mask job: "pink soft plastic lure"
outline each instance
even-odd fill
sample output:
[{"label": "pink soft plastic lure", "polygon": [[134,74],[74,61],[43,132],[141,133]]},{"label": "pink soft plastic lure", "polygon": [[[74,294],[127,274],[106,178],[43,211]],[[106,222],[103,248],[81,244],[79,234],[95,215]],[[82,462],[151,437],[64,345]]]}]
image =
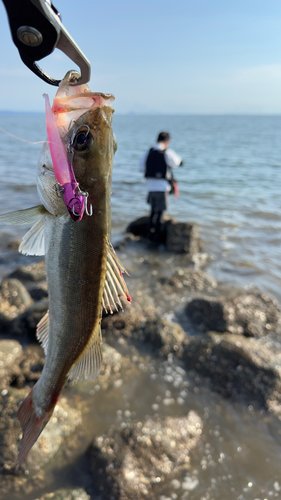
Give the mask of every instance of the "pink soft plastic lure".
[{"label": "pink soft plastic lure", "polygon": [[85,197],[79,193],[79,185],[76,180],[72,169],[67,159],[67,155],[59,134],[52,111],[50,104],[49,97],[47,94],[42,94],[45,99],[46,119],[47,133],[50,151],[54,169],[54,173],[57,181],[63,189],[62,195],[67,209],[69,211],[71,218],[75,221],[80,221],[83,217],[85,206]]}]

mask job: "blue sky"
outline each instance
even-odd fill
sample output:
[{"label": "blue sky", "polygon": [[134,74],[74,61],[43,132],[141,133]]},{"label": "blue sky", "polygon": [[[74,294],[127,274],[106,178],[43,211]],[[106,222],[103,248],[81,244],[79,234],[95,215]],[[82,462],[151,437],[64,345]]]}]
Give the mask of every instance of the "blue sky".
[{"label": "blue sky", "polygon": [[[223,0],[143,0],[139,2],[123,0],[84,0],[80,2],[72,0],[54,0],[55,5],[61,12],[64,25],[92,63],[91,90],[109,92],[116,96],[115,106],[116,112],[215,114],[233,113],[244,114],[281,114],[281,0],[239,0],[233,1]],[[48,92],[52,98],[56,89],[42,82],[24,66],[11,39],[4,6],[0,1],[0,109],[35,111],[44,111],[43,93]],[[58,50],[40,63],[43,69],[55,78],[61,78],[67,70],[76,66]]]}]

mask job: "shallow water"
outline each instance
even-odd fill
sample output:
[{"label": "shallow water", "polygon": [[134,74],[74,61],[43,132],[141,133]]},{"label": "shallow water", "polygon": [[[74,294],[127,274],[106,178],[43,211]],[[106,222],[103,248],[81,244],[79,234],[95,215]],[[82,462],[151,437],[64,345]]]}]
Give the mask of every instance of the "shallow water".
[{"label": "shallow water", "polygon": [[[113,240],[117,240],[125,227],[131,220],[148,212],[144,182],[137,168],[139,156],[153,143],[153,139],[161,129],[168,129],[172,135],[172,147],[183,157],[184,167],[176,172],[181,194],[179,200],[170,199],[169,214],[181,221],[196,221],[207,253],[212,257],[207,270],[217,279],[230,289],[232,285],[250,287],[255,285],[281,300],[281,273],[280,254],[281,232],[281,206],[280,195],[281,175],[279,141],[280,117],[117,116],[114,127],[119,147],[115,160],[112,191]],[[228,402],[200,385],[199,380],[186,374],[171,357],[165,362],[149,360],[147,372],[140,356],[149,356],[144,352],[137,355],[131,373],[124,374],[122,384],[111,388],[105,402],[102,392],[96,388],[95,382],[87,381],[67,387],[64,394],[75,404],[75,398],[82,395],[84,408],[82,435],[80,431],[75,453],[70,456],[59,453],[50,468],[46,467],[47,479],[44,491],[50,491],[60,487],[87,485],[87,478],[75,472],[84,470],[83,454],[94,435],[107,431],[109,426],[155,414],[181,416],[193,409],[203,420],[203,433],[199,445],[191,454],[191,469],[183,476],[159,486],[157,493],[158,500],[226,500],[262,500],[281,497],[280,461],[281,457],[281,422],[269,413],[259,412],[245,406]],[[0,154],[0,172],[2,183],[0,202],[0,213],[38,204],[35,182],[35,169],[41,146],[23,143],[3,134]],[[119,253],[131,276],[131,289],[134,301],[141,300],[144,305],[152,305],[167,319],[180,319],[181,304],[171,297],[159,297],[152,281],[176,266],[185,266],[182,257],[169,255],[161,249],[153,254],[140,246]],[[31,141],[40,141],[45,138],[44,115],[19,115],[0,115],[0,126],[17,135]],[[0,231],[3,260],[0,259],[0,270],[3,275],[16,264],[16,254],[12,254],[7,264],[7,243],[19,237],[26,229],[1,226]],[[21,496],[11,491],[10,500],[18,500]],[[42,491],[30,495],[26,500],[35,500]],[[147,275],[147,281],[138,281]]]},{"label": "shallow water", "polygon": [[[93,500],[97,500],[93,479],[90,475],[84,455],[94,435],[106,433],[111,425],[119,426],[124,425],[132,420],[143,421],[146,416],[159,417],[173,416],[178,417],[185,416],[190,411],[195,411],[202,419],[203,429],[198,445],[192,450],[190,466],[185,472],[163,482],[155,491],[155,499],[160,500],[226,500],[262,500],[280,497],[281,486],[280,471],[281,431],[280,422],[275,416],[236,404],[232,404],[206,389],[198,386],[199,378],[187,376],[184,370],[175,364],[171,356],[167,362],[152,361],[143,363],[143,358],[135,358],[135,366],[122,379],[122,385],[114,383],[109,390],[105,401],[102,392],[94,381],[83,381],[64,390],[64,394],[73,405],[76,401],[77,395],[82,396],[85,409],[82,428],[74,446],[70,437],[52,461],[51,466],[45,466],[45,487],[25,496],[25,500],[34,500],[46,492],[60,488],[85,487]],[[20,500],[23,494],[11,490],[8,500]],[[36,484],[36,471],[29,470],[29,476],[35,476]],[[68,445],[72,451],[69,457],[66,452]]]},{"label": "shallow water", "polygon": [[[233,405],[206,389],[197,387],[196,380],[189,377],[180,367],[175,365],[171,355],[169,361],[162,363],[151,361],[148,366],[148,371],[143,371],[145,367],[141,360],[137,360],[134,380],[130,377],[125,378],[121,390],[114,387],[112,391],[112,400],[117,413],[109,416],[107,412],[99,412],[99,431],[106,432],[109,422],[116,425],[134,419],[142,421],[147,415],[184,417],[190,411],[195,411],[203,421],[203,432],[198,445],[191,453],[191,466],[189,471],[175,481],[166,481],[159,488],[157,499],[164,495],[168,498],[172,498],[171,494],[178,494],[173,498],[199,500],[218,499],[244,500],[257,498],[278,497],[278,485],[281,492],[280,463],[281,427],[276,417],[253,411],[252,407],[247,408],[240,405]],[[92,407],[87,419],[88,431],[95,432],[97,406],[100,410],[103,406],[102,393],[94,402],[89,400]],[[89,394],[89,383],[85,384],[86,394]]]}]

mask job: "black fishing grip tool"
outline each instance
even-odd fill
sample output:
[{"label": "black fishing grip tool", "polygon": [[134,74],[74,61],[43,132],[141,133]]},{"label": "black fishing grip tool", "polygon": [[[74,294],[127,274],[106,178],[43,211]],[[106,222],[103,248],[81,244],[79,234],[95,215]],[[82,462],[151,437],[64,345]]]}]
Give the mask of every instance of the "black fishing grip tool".
[{"label": "black fishing grip tool", "polygon": [[25,65],[39,77],[46,82],[55,86],[59,86],[60,80],[56,80],[47,75],[35,62],[40,60],[49,55],[57,48],[64,52],[71,60],[77,64],[80,69],[81,77],[75,81],[70,83],[70,85],[80,85],[89,81],[91,69],[90,63],[64,27],[62,23],[60,14],[56,8],[50,0],[3,0],[8,15],[11,32],[14,43],[18,49],[21,58]]}]

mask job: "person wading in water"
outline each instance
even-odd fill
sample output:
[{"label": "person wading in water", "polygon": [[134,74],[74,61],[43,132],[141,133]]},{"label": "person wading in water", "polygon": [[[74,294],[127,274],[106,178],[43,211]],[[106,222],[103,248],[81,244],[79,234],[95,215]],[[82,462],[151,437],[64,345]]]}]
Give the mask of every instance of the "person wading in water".
[{"label": "person wading in water", "polygon": [[168,208],[168,193],[177,193],[174,186],[176,183],[172,173],[172,169],[183,165],[182,159],[172,150],[168,148],[170,140],[170,134],[167,132],[161,132],[158,136],[156,144],[141,158],[139,165],[139,170],[145,174],[148,193],[147,201],[151,206],[151,212],[148,227],[148,238],[153,242],[158,243],[161,229],[162,219],[163,212]]}]

